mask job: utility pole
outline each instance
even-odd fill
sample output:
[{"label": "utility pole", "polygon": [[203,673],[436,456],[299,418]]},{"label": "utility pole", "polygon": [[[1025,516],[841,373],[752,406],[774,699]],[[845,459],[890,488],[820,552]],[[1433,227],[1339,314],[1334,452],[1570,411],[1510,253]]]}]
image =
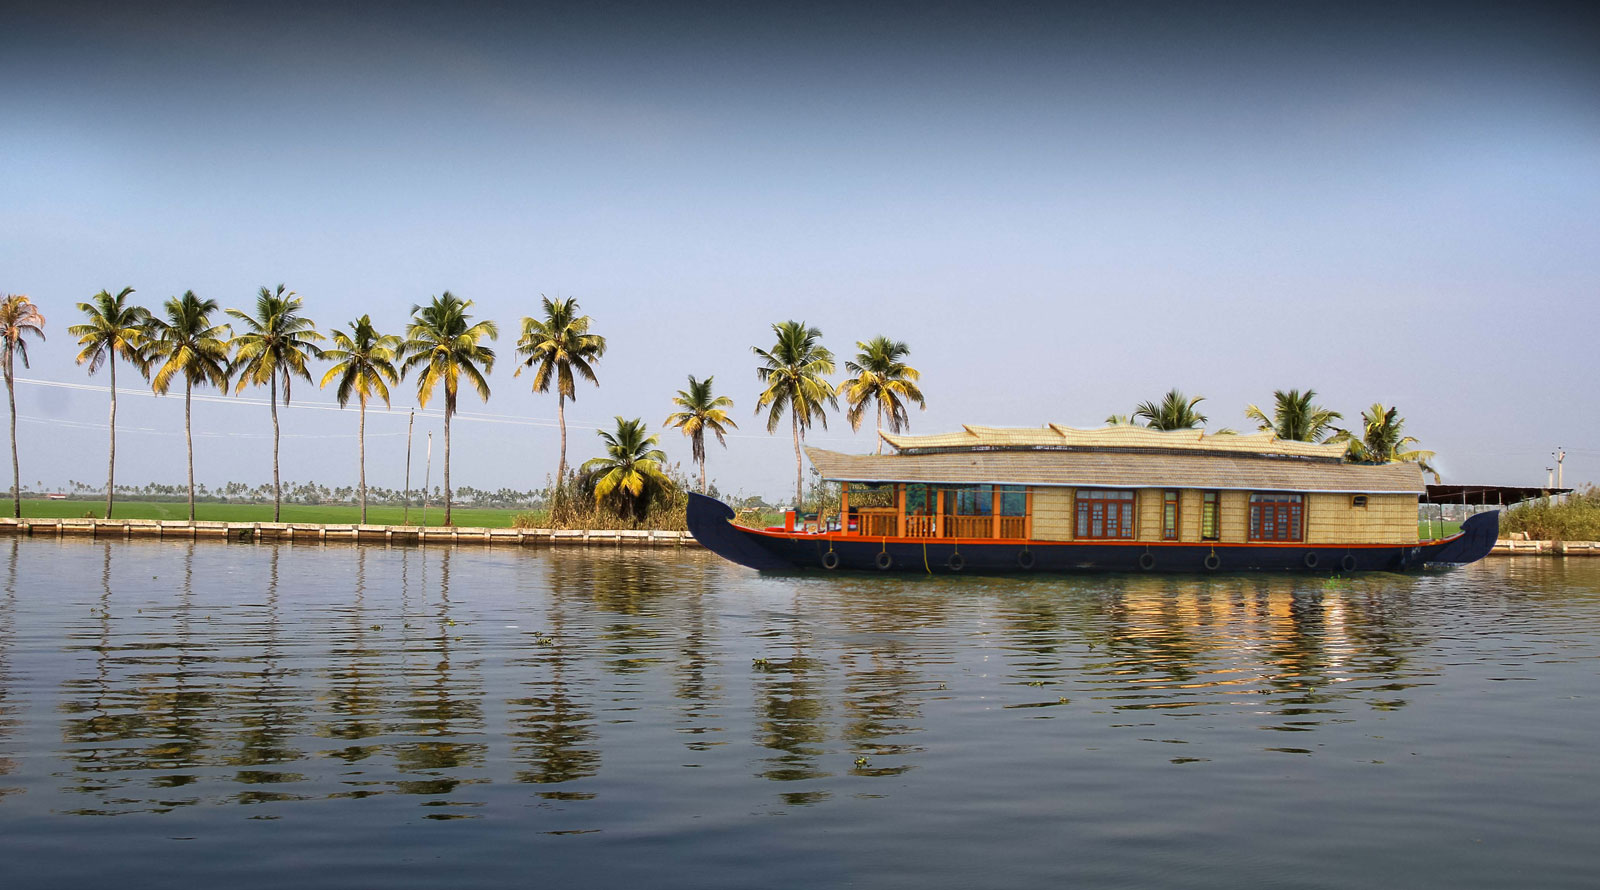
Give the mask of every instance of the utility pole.
[{"label": "utility pole", "polygon": [[1547,467],[1547,482],[1546,491],[1548,492],[1554,488],[1554,467]]},{"label": "utility pole", "polygon": [[412,444],[412,434],[414,423],[414,409],[410,409],[408,420],[407,449],[405,477],[405,486],[403,498],[404,509],[403,525],[409,526],[409,477],[411,466]]},{"label": "utility pole", "polygon": [[1562,473],[1565,454],[1564,449],[1559,445],[1554,455],[1556,459],[1556,468],[1555,485],[1558,489],[1564,487],[1563,472]]},{"label": "utility pole", "polygon": [[422,495],[422,525],[427,526],[426,515],[428,503],[429,490],[431,481],[431,446],[432,436],[430,430],[427,436],[427,444],[425,468],[425,480],[424,489]]}]

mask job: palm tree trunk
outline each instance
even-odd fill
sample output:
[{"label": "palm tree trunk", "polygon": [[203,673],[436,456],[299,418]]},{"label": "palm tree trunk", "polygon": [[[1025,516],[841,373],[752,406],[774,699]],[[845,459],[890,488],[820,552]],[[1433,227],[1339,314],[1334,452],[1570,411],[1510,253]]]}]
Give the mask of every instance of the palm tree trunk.
[{"label": "palm tree trunk", "polygon": [[558,420],[560,440],[560,448],[558,466],[558,473],[556,481],[558,488],[564,485],[566,470],[566,456],[567,436],[564,418],[564,394],[560,392],[558,387]]},{"label": "palm tree trunk", "polygon": [[367,491],[365,479],[365,460],[364,437],[366,399],[363,395],[360,400],[358,441],[359,463],[358,475],[361,525],[367,524]]},{"label": "palm tree trunk", "polygon": [[13,460],[13,484],[14,518],[20,518],[20,468],[18,454],[16,432],[16,414],[14,392],[14,353],[8,345],[5,356],[5,371],[4,375],[7,388],[10,411],[10,437]]},{"label": "palm tree trunk", "polygon": [[706,461],[702,446],[702,454],[700,460],[700,492],[703,496],[707,491],[706,476]]},{"label": "palm tree trunk", "polygon": [[274,372],[271,376],[271,412],[274,432],[273,451],[274,503],[274,523],[279,522],[281,513],[281,488],[279,468],[279,420],[276,406],[277,376]]},{"label": "palm tree trunk", "polygon": [[192,382],[186,379],[185,398],[185,430],[187,450],[188,470],[188,517],[191,522],[195,521],[195,507],[194,494],[195,490],[193,464],[192,423],[192,413],[191,404]]},{"label": "palm tree trunk", "polygon": [[791,414],[797,471],[795,508],[797,512],[801,509],[803,469],[800,446],[800,436],[798,422],[798,415],[793,411],[791,405]]},{"label": "palm tree trunk", "polygon": [[105,519],[112,519],[114,484],[115,452],[116,390],[115,369],[115,353],[113,349],[108,356],[110,376],[111,396],[110,401],[109,424],[110,435],[109,442],[109,454],[108,477],[106,489],[106,502]]},{"label": "palm tree trunk", "polygon": [[445,442],[444,463],[444,487],[445,513],[444,526],[452,526],[451,509],[452,495],[450,479],[451,420],[455,407],[455,400],[452,394],[447,393],[446,400],[446,409],[444,421],[444,438]]},{"label": "palm tree trunk", "polygon": [[881,435],[882,427],[883,407],[880,399],[877,406],[877,454],[881,456],[882,452],[883,440]]}]

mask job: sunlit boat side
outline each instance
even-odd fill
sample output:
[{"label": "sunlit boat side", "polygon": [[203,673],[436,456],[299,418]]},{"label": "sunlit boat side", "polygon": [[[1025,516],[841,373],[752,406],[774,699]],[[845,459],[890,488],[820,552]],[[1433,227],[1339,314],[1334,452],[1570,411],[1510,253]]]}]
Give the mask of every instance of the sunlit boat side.
[{"label": "sunlit boat side", "polygon": [[810,528],[750,528],[735,524],[733,509],[709,497],[690,495],[688,528],[703,545],[733,562],[766,572],[805,569],[960,573],[1122,571],[1141,572],[1296,571],[1324,572],[1399,571],[1474,562],[1491,552],[1499,525],[1496,511],[1467,517],[1458,533],[1434,542],[1418,540],[1418,503],[1428,490],[1415,463],[1364,464],[1346,461],[1343,446],[1279,440],[1271,435],[1208,435],[1199,430],[1161,431],[1129,426],[1084,430],[1053,425],[1035,429],[966,427],[959,433],[928,436],[881,435],[893,454],[849,455],[813,448],[806,451],[824,480],[842,485],[839,509]]}]

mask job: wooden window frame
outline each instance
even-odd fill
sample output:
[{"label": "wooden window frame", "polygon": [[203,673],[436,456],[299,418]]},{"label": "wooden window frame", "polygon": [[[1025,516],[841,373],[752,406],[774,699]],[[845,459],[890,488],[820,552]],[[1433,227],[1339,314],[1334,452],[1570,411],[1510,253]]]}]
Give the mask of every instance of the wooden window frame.
[{"label": "wooden window frame", "polygon": [[1162,540],[1169,541],[1176,541],[1180,539],[1181,519],[1181,492],[1177,490],[1163,490],[1161,520]]},{"label": "wooden window frame", "polygon": [[[1202,491],[1200,528],[1200,541],[1219,541],[1221,529],[1220,491]],[[1206,534],[1207,523],[1210,519],[1210,535]]]},{"label": "wooden window frame", "polygon": [[[1138,518],[1137,497],[1133,491],[1112,489],[1077,489],[1074,494],[1073,516],[1074,540],[1117,541],[1130,541],[1135,539]],[[1104,532],[1111,527],[1110,511],[1106,510],[1106,504],[1119,507],[1117,521],[1118,534],[1113,535]],[[1095,505],[1100,505],[1101,511],[1098,520],[1101,524],[1101,534],[1094,533]],[[1116,497],[1095,497],[1108,492]]]},{"label": "wooden window frame", "polygon": [[1257,492],[1250,495],[1248,503],[1247,540],[1252,543],[1300,543],[1304,542],[1306,497],[1302,494],[1281,492]]}]

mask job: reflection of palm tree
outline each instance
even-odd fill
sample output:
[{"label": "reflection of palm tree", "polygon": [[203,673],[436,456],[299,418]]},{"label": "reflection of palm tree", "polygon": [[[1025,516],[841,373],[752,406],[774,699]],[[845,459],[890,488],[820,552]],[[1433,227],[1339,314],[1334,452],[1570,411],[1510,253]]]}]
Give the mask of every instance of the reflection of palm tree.
[{"label": "reflection of palm tree", "polygon": [[[759,775],[770,780],[784,782],[821,778],[832,775],[819,767],[816,760],[824,752],[820,746],[827,739],[827,729],[823,721],[827,709],[820,680],[816,675],[823,667],[821,662],[805,654],[806,642],[800,629],[792,628],[794,653],[786,661],[766,660],[759,662],[755,679],[761,719],[757,727],[757,743],[777,753],[767,761],[769,767]],[[830,795],[826,792],[788,792],[781,795],[786,802],[799,805],[821,801]]]},{"label": "reflection of palm tree", "polygon": [[[381,665],[376,665],[370,660],[379,653],[367,641],[368,626],[365,607],[367,547],[356,547],[356,578],[347,642],[342,646],[336,645],[332,651],[333,659],[346,662],[342,665],[336,663],[330,672],[334,683],[331,709],[341,717],[328,728],[327,733],[334,738],[354,742],[381,734],[382,728],[376,718],[382,713],[381,685],[373,689],[374,678],[382,678]],[[374,746],[352,745],[332,754],[348,762],[361,761],[375,752]]]},{"label": "reflection of palm tree", "polygon": [[[237,721],[242,727],[239,752],[227,761],[234,766],[253,767],[298,761],[304,755],[289,744],[297,709],[285,703],[293,701],[295,695],[280,684],[285,671],[278,669],[279,623],[279,546],[275,545],[270,549],[266,595],[266,618],[262,651],[260,681],[251,695],[252,704],[242,711]],[[236,774],[236,781],[245,784],[270,784],[304,779],[300,774],[266,770],[245,769]],[[247,792],[240,796],[241,800],[268,799],[264,796]]]},{"label": "reflection of palm tree", "polygon": [[[569,682],[565,670],[572,655],[569,648],[564,606],[569,592],[565,579],[569,576],[558,567],[550,576],[550,636],[537,642],[531,656],[517,659],[516,664],[534,670],[548,668],[549,680],[527,682],[529,695],[507,701],[511,721],[519,727],[512,732],[514,753],[528,765],[514,776],[518,782],[545,785],[565,783],[597,774],[602,755],[594,745],[594,717],[582,698],[572,692],[583,685]],[[562,799],[581,799],[591,796],[583,793],[552,791],[543,796]]]},{"label": "reflection of palm tree", "polygon": [[440,601],[437,617],[437,634],[433,639],[434,661],[431,681],[426,688],[413,688],[404,710],[414,734],[429,736],[430,740],[400,746],[395,755],[396,765],[406,772],[424,774],[426,778],[396,782],[396,787],[406,794],[447,794],[462,783],[463,777],[449,773],[479,764],[487,748],[482,744],[469,744],[454,740],[475,727],[481,727],[482,711],[476,689],[458,689],[457,668],[451,661],[450,570],[452,551],[447,549],[442,552],[440,563]]},{"label": "reflection of palm tree", "polygon": [[[14,683],[9,670],[9,657],[12,650],[16,604],[17,573],[20,541],[14,537],[10,540],[4,601],[0,605],[0,744],[7,744],[17,721],[12,717],[13,709],[5,700]],[[5,748],[0,746],[0,777],[10,775],[16,768],[16,762],[9,757]],[[21,792],[20,788],[0,786],[0,800],[11,794]]]}]

